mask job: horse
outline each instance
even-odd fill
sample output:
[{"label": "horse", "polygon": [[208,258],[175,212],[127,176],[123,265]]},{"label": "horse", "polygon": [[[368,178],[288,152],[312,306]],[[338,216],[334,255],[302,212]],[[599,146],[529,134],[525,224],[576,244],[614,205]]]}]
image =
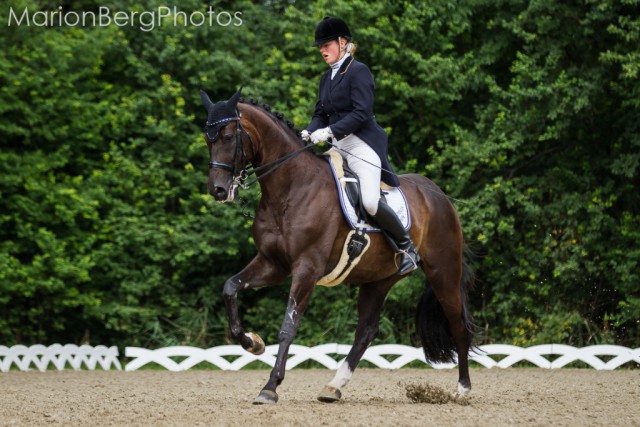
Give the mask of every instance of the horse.
[{"label": "horse", "polygon": [[[255,355],[264,353],[265,344],[258,335],[243,328],[238,313],[238,294],[252,289],[279,285],[290,275],[291,283],[286,310],[279,334],[277,357],[266,384],[254,400],[254,404],[273,404],[278,402],[277,387],[283,382],[288,353],[303,315],[319,279],[331,272],[339,260],[345,239],[350,229],[339,205],[337,188],[328,163],[305,145],[291,123],[284,120],[282,113],[270,111],[269,106],[240,100],[241,87],[230,99],[213,104],[206,92],[199,92],[208,117],[203,130],[209,153],[208,192],[219,202],[232,202],[250,175],[254,174],[262,192],[251,229],[258,253],[247,266],[224,282],[223,294],[228,322],[228,337]],[[471,389],[467,355],[472,348],[473,324],[467,305],[467,291],[472,283],[463,259],[463,235],[457,212],[444,192],[428,178],[417,174],[399,175],[400,186],[409,204],[412,223],[410,234],[422,260],[420,265],[426,276],[425,289],[417,307],[416,323],[426,360],[437,363],[457,362],[459,374],[456,395],[466,395]],[[331,381],[325,385],[317,400],[334,403],[342,398],[342,389],[350,380],[365,351],[377,334],[384,301],[392,286],[405,276],[399,276],[390,245],[380,233],[371,233],[370,248],[343,282],[360,286],[357,301],[358,321],[353,345]]]}]

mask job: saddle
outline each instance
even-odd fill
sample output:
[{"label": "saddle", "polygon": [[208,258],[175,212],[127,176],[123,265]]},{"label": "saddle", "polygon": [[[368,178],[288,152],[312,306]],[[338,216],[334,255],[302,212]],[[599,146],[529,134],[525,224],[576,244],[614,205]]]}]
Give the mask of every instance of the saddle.
[{"label": "saddle", "polygon": [[[357,175],[350,170],[347,163],[336,150],[332,149],[323,154],[328,159],[338,189],[339,197],[344,216],[351,228],[355,230],[359,229],[365,233],[381,231],[367,213],[362,203],[359,181]],[[407,231],[411,228],[411,221],[410,214],[407,202],[402,190],[398,187],[391,187],[381,182],[381,196],[389,206],[393,208]]]},{"label": "saddle", "polygon": [[[346,220],[352,229],[346,239],[340,260],[334,270],[319,281],[317,285],[326,286],[334,286],[342,282],[350,272],[358,263],[370,245],[369,232],[382,232],[367,213],[362,202],[359,179],[355,173],[349,169],[348,164],[337,151],[332,149],[323,154],[328,159],[337,186],[341,207]],[[386,184],[381,183],[381,196],[396,212],[408,231],[411,224],[408,206],[403,193],[399,188],[382,187]]]}]

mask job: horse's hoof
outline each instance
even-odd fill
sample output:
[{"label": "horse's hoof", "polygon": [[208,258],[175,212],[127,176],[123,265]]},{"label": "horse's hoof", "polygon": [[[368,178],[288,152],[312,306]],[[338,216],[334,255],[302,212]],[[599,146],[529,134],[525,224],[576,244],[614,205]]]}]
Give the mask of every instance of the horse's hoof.
[{"label": "horse's hoof", "polygon": [[325,386],[321,393],[317,398],[320,401],[326,403],[332,403],[341,400],[341,393],[339,389],[329,386]]},{"label": "horse's hoof", "polygon": [[276,404],[278,401],[278,396],[276,392],[268,390],[262,390],[258,396],[254,399],[253,404]]},{"label": "horse's hoof", "polygon": [[465,397],[469,395],[471,391],[471,387],[470,386],[468,387],[458,383],[457,390],[453,393],[453,397],[456,398]]},{"label": "horse's hoof", "polygon": [[256,334],[252,332],[244,334],[251,340],[252,344],[247,348],[245,348],[247,351],[255,355],[262,355],[265,351],[265,345],[263,340]]}]

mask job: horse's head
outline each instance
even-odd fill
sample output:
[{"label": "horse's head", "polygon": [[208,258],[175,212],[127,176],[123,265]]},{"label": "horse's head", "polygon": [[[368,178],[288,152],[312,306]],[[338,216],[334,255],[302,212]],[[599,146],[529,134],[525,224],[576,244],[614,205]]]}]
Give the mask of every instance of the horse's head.
[{"label": "horse's head", "polygon": [[208,191],[216,200],[222,202],[233,201],[237,193],[239,184],[247,161],[245,152],[239,113],[237,107],[241,88],[228,100],[213,104],[206,92],[200,92],[203,103],[208,113],[207,121],[204,127],[205,139],[207,143],[210,155],[208,185]]}]

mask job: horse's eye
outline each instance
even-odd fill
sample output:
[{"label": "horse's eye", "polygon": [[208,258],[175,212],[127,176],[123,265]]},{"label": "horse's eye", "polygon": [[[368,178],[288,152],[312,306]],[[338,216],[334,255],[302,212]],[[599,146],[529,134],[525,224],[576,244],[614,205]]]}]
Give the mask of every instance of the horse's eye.
[{"label": "horse's eye", "polygon": [[224,142],[231,142],[233,135],[229,134],[225,134],[223,138]]}]

